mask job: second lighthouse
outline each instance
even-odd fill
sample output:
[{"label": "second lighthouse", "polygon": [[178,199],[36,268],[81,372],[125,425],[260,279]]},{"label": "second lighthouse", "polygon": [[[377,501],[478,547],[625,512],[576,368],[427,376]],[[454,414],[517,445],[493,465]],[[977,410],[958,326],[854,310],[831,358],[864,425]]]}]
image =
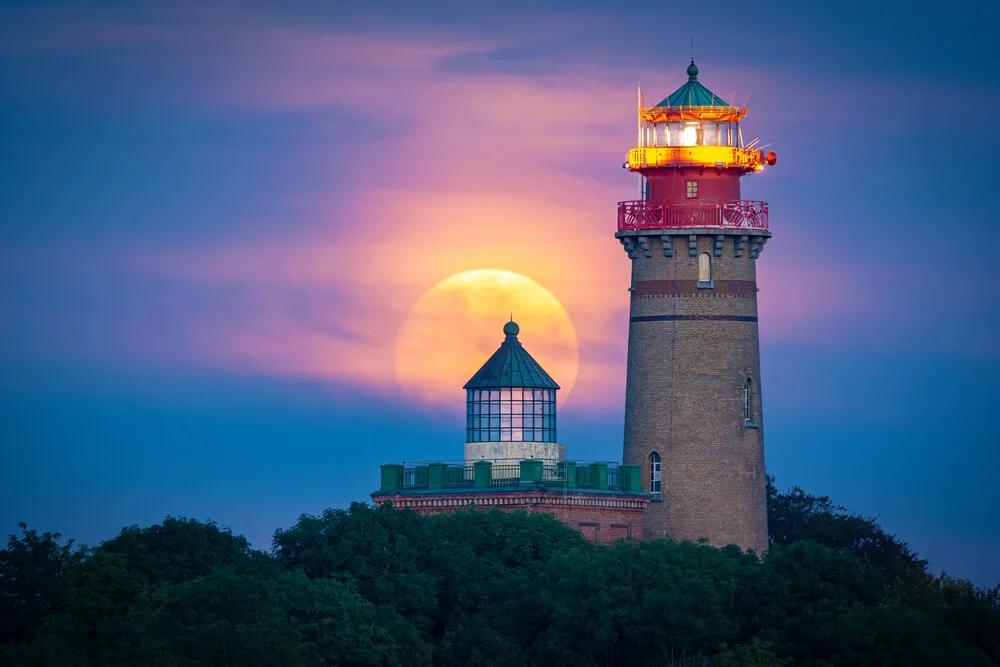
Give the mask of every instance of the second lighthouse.
[{"label": "second lighthouse", "polygon": [[699,83],[697,66],[691,61],[687,82],[657,105],[644,108],[640,98],[638,146],[629,152],[625,167],[642,176],[642,200],[619,202],[617,235],[632,262],[623,463],[642,465],[645,489],[654,495],[644,519],[645,536],[692,540],[705,538],[714,546],[733,544],[761,552],[768,547],[755,262],[769,236],[767,203],[741,199],[740,177],[774,164],[775,155],[744,144],[740,126],[748,109],[731,105]]}]

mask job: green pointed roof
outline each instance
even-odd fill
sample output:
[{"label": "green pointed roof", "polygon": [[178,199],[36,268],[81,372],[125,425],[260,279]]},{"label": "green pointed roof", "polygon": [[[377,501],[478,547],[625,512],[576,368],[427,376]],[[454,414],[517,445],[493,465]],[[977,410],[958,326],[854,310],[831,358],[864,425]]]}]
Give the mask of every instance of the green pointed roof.
[{"label": "green pointed roof", "polygon": [[523,347],[517,338],[519,326],[511,320],[504,327],[505,339],[499,348],[464,386],[464,389],[498,388],[513,387],[559,389],[559,386]]},{"label": "green pointed roof", "polygon": [[719,106],[731,106],[725,100],[710,91],[697,80],[699,70],[693,59],[687,70],[689,78],[687,82],[655,106],[664,107]]}]

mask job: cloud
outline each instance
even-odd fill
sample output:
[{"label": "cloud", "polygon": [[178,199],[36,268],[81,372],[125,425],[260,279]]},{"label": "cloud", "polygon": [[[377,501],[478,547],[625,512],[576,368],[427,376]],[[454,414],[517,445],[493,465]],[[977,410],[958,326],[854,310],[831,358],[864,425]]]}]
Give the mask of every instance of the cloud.
[{"label": "cloud", "polygon": [[[295,220],[284,222],[289,231],[281,242],[248,240],[215,246],[144,252],[133,260],[137,269],[207,287],[245,285],[254,304],[245,304],[227,336],[224,323],[187,322],[206,333],[206,342],[191,351],[221,363],[246,361],[266,373],[345,378],[393,392],[391,350],[410,305],[430,286],[457,272],[490,266],[525,274],[554,292],[570,313],[585,345],[605,338],[602,303],[625,292],[628,266],[613,235],[614,203],[625,191],[576,169],[580,164],[616,164],[630,131],[621,127],[631,114],[623,92],[584,71],[566,80],[439,71],[437,63],[471,47],[456,40],[406,42],[279,29],[245,34],[269,68],[246,67],[230,73],[204,102],[252,107],[290,108],[329,104],[367,113],[386,126],[388,139],[375,141],[355,160],[372,178],[345,200],[341,194],[318,206],[329,223],[321,233],[297,234]],[[268,295],[275,289],[320,308],[331,285],[347,293],[346,304],[328,313],[329,325],[338,331],[369,332],[367,339],[324,333]]]},{"label": "cloud", "polygon": [[[321,127],[304,157],[322,182],[337,183],[349,178],[354,188],[289,192],[288,198],[309,202],[306,211],[273,220],[268,235],[132,250],[123,270],[168,293],[198,295],[186,305],[182,296],[155,312],[137,307],[131,326],[117,326],[122,347],[143,358],[262,374],[353,383],[382,393],[396,392],[392,361],[395,339],[412,305],[426,289],[454,273],[488,267],[525,274],[552,292],[566,308],[580,337],[581,359],[574,403],[614,411],[607,397],[621,395],[627,328],[629,264],[614,236],[617,200],[634,198],[635,179],[617,167],[634,136],[634,80],[675,80],[645,66],[632,73],[617,65],[591,61],[516,73],[488,67],[512,40],[532,38],[533,25],[518,37],[499,35],[484,40],[467,32],[438,29],[414,37],[386,32],[264,22],[258,14],[203,14],[188,7],[156,27],[156,58],[193,77],[171,95],[194,112],[223,114],[227,118],[329,109],[363,118],[366,140],[346,144],[329,140]],[[761,324],[764,340],[875,345],[879,327],[899,331],[915,319],[887,287],[899,277],[889,269],[878,277],[843,264],[830,252],[827,261],[801,262],[769,245],[760,262]],[[754,118],[768,123],[809,121],[844,97],[842,88],[811,85],[755,67],[704,67],[724,94],[730,81],[755,91]],[[52,44],[67,48],[84,46],[55,31]],[[822,117],[831,123],[845,121],[841,110]],[[93,35],[130,35],[110,27]]]},{"label": "cloud", "polygon": [[93,10],[52,6],[9,6],[0,8],[0,52],[15,53],[21,55],[87,51],[143,44],[163,38],[167,33],[162,27],[141,21],[123,21]]},{"label": "cloud", "polygon": [[[204,285],[247,285],[252,302],[227,334],[222,323],[214,324],[211,357],[254,365],[260,372],[348,380],[390,392],[395,390],[391,359],[394,342],[411,306],[427,288],[454,273],[477,268],[499,268],[526,275],[553,292],[573,318],[583,351],[576,399],[585,405],[606,406],[608,396],[622,389],[629,263],[613,237],[616,200],[632,197],[633,178],[614,169],[632,138],[632,95],[618,74],[599,66],[563,76],[489,73],[439,68],[441,62],[490,45],[450,38],[406,40],[286,28],[241,30],[226,45],[241,54],[251,43],[256,52],[247,66],[228,72],[203,102],[242,108],[291,108],[331,105],[364,114],[387,131],[350,161],[371,175],[345,200],[340,196],[318,205],[329,225],[324,231],[296,238],[294,220],[284,242],[243,242],[147,255],[140,261],[158,273]],[[780,262],[765,253],[762,266],[762,327],[766,338],[832,341],[844,321],[868,307],[870,318],[881,316],[858,277],[835,263],[804,266]],[[282,300],[292,294],[315,310],[327,307],[325,330],[286,307]],[[346,299],[335,309],[323,299],[331,285],[341,290]]]}]

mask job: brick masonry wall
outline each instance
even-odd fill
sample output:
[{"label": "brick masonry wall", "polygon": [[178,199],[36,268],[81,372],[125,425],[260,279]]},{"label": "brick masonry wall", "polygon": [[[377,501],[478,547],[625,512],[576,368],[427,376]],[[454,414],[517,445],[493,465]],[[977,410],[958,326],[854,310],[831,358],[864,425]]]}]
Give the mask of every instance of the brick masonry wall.
[{"label": "brick masonry wall", "polygon": [[[715,546],[734,544],[760,552],[767,548],[765,482],[755,263],[746,249],[735,258],[734,235],[726,235],[720,257],[714,256],[713,236],[699,235],[696,250],[712,255],[712,277],[717,289],[697,289],[698,257],[689,257],[687,236],[675,237],[672,257],[665,257],[657,236],[650,239],[651,256],[633,252],[623,462],[643,466],[643,487],[648,491],[650,454],[657,451],[662,461],[662,502],[651,502],[644,519],[644,536],[694,540],[704,537]],[[753,417],[760,429],[744,426],[744,381],[753,379]]]},{"label": "brick masonry wall", "polygon": [[480,509],[497,509],[510,512],[521,510],[529,512],[546,512],[552,514],[561,523],[580,532],[588,539],[607,543],[644,535],[644,512],[649,502],[648,497],[630,495],[567,493],[531,490],[525,491],[481,492],[434,494],[380,493],[372,494],[372,502],[377,505],[390,501],[397,509],[411,509],[421,515],[431,515],[464,509],[474,505]]}]

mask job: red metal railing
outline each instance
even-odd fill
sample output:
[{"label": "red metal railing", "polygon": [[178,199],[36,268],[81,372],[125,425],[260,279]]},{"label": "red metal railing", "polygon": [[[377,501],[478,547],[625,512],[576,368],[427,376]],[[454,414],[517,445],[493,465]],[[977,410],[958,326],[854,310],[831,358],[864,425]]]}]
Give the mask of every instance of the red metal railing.
[{"label": "red metal railing", "polygon": [[768,230],[768,206],[766,202],[745,200],[722,202],[677,203],[640,200],[619,202],[618,209],[618,231],[630,231],[648,229],[712,227],[763,230]]}]

